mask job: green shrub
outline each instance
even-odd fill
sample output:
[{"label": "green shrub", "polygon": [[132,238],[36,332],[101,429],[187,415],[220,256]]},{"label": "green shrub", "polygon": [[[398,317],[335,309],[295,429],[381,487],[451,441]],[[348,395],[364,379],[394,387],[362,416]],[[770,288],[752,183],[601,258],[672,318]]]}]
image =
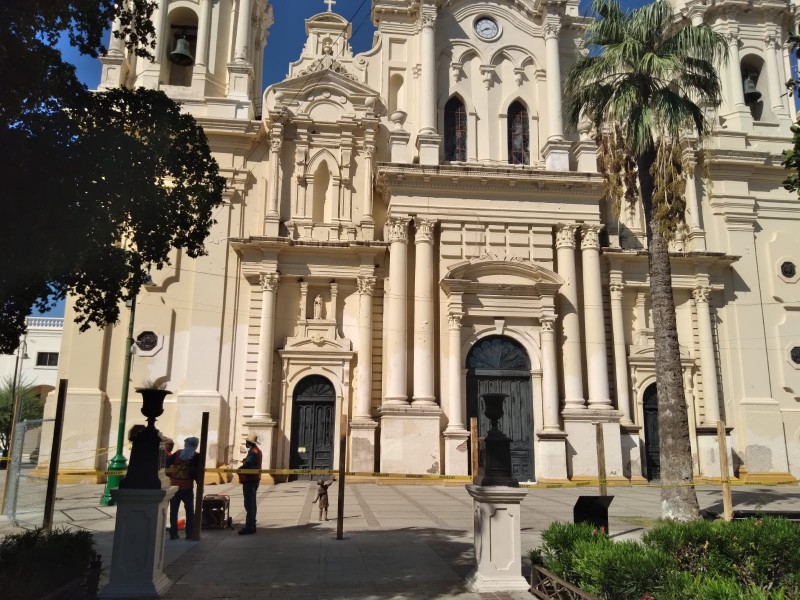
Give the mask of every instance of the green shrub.
[{"label": "green shrub", "polygon": [[785,600],[786,596],[781,589],[768,591],[754,586],[745,589],[733,578],[726,578],[713,575],[695,579],[685,590],[684,595],[675,597],[675,599],[682,598],[690,598],[694,600]]},{"label": "green shrub", "polygon": [[575,548],[579,542],[611,544],[605,532],[585,523],[577,524],[554,522],[542,534],[542,548],[545,568],[559,577],[568,581],[573,581],[575,577],[573,564],[576,556]]},{"label": "green shrub", "polygon": [[647,548],[635,541],[625,541],[603,544],[581,541],[574,546],[574,559],[573,567],[576,577],[575,584],[588,593],[604,600],[626,600],[643,598],[647,593],[651,596],[665,588],[667,575],[676,567],[671,557],[658,549]]},{"label": "green shrub", "polygon": [[60,529],[47,532],[42,528],[17,534],[6,536],[0,543],[0,589],[3,600],[35,600],[76,579],[86,576],[94,553],[94,541],[91,533],[87,531],[75,531]]}]

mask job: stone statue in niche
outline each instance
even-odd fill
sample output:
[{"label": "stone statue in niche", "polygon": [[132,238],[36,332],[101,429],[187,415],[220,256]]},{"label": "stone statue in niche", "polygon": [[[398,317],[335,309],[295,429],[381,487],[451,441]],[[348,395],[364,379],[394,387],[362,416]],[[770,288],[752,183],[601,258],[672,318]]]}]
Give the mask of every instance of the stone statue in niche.
[{"label": "stone statue in niche", "polygon": [[321,295],[317,294],[314,301],[313,318],[316,320],[322,320],[322,303],[323,303]]}]

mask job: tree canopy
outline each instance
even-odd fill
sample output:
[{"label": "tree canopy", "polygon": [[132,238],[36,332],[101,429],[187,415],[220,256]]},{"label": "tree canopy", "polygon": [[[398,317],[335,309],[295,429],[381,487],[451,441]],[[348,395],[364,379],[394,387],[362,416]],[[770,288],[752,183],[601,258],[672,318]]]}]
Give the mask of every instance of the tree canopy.
[{"label": "tree canopy", "polygon": [[93,93],[77,80],[74,67],[64,62],[55,45],[64,36],[81,52],[95,57],[106,51],[100,40],[107,26],[117,17],[119,36],[133,53],[148,59],[155,40],[151,16],[155,3],[144,0],[117,3],[113,0],[7,0],[0,4],[0,108],[0,138],[4,217],[0,222],[0,351],[9,352],[16,347],[32,305],[43,311],[68,294],[74,294],[76,317],[82,328],[116,322],[121,301],[135,294],[148,277],[150,269],[163,267],[172,248],[180,248],[193,258],[204,254],[203,243],[213,222],[213,210],[221,204],[225,184],[200,126],[161,91],[117,89]]}]

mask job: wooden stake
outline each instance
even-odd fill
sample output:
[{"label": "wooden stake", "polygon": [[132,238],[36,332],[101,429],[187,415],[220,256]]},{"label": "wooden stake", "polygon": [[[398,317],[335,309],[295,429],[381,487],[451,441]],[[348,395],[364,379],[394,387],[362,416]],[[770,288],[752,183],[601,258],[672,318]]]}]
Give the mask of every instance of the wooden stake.
[{"label": "wooden stake", "polygon": [[473,416],[470,420],[470,438],[471,460],[471,475],[474,481],[478,474],[479,447],[478,444],[478,418]]},{"label": "wooden stake", "polygon": [[733,517],[733,507],[729,471],[726,438],[726,431],[723,421],[717,421],[717,433],[720,462],[720,469],[723,503],[723,517],[725,521],[732,521]]},{"label": "wooden stake", "polygon": [[195,503],[195,516],[193,524],[193,531],[189,532],[194,540],[199,541],[201,537],[202,515],[202,508],[204,489],[205,468],[207,453],[209,416],[209,412],[202,412],[200,442],[199,463],[200,473],[197,481]]},{"label": "wooden stake", "polygon": [[595,423],[596,437],[597,459],[598,469],[599,491],[600,496],[607,496],[607,482],[605,458],[604,437],[602,423]]},{"label": "wooden stake", "polygon": [[60,459],[61,443],[63,427],[68,380],[60,379],[59,385],[53,435],[44,512],[43,525],[43,529],[48,531],[52,528],[55,498],[56,496],[58,471]]},{"label": "wooden stake", "polygon": [[5,515],[8,508],[7,501],[9,494],[9,483],[11,479],[11,461],[14,459],[13,454],[14,442],[16,435],[17,422],[22,410],[22,396],[20,395],[15,397],[12,405],[11,426],[10,436],[7,443],[7,454],[6,461],[4,466],[6,471],[6,477],[4,485],[2,508],[0,515]]},{"label": "wooden stake", "polygon": [[345,485],[347,438],[348,419],[346,414],[341,415],[339,446],[339,479],[337,505],[337,527],[336,540],[343,540],[343,529]]}]

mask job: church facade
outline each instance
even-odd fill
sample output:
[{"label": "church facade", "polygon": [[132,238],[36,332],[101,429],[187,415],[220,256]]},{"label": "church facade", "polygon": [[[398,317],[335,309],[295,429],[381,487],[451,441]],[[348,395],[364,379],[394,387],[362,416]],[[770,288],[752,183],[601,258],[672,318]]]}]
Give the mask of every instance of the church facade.
[{"label": "church facade", "polygon": [[[597,148],[586,127],[567,132],[562,119],[562,76],[580,53],[583,26],[577,0],[372,0],[372,19],[377,28],[372,49],[354,56],[349,44],[352,25],[320,1],[320,13],[306,20],[307,42],[285,79],[261,92],[261,71],[273,12],[265,0],[160,0],[155,22],[159,35],[156,63],[142,63],[114,43],[103,61],[101,88],[145,85],[174,96],[203,126],[229,185],[203,258],[192,260],[178,253],[137,298],[132,386],[153,379],[171,389],[158,427],[173,439],[198,434],[202,412],[210,412],[208,467],[239,462],[246,434],[258,434],[266,468],[337,468],[340,434],[346,438],[348,469],[359,473],[464,475],[471,471],[469,421],[475,416],[485,432],[479,396],[486,391],[508,393],[502,427],[512,438],[513,469],[519,481],[559,481],[597,478],[596,426],[601,427],[608,478],[636,482],[659,478],[658,416],[644,221],[639,209],[615,217],[598,170]],[[696,477],[714,480],[721,475],[716,422],[725,422],[731,472],[744,480],[792,480],[800,475],[800,212],[797,198],[783,190],[782,151],[788,147],[795,107],[783,90],[791,70],[785,40],[795,18],[793,3],[766,0],[745,10],[732,1],[675,0],[676,21],[711,24],[727,36],[730,61],[721,70],[725,96],[709,140],[688,140],[683,152],[697,167],[687,187],[687,232],[672,247],[675,303]],[[80,334],[71,323],[68,304],[59,371],[69,382],[61,471],[76,478],[102,478],[117,430],[125,325]],[[167,59],[179,37],[186,40],[195,64],[181,67]],[[138,398],[130,398],[128,422],[137,422]]]}]

